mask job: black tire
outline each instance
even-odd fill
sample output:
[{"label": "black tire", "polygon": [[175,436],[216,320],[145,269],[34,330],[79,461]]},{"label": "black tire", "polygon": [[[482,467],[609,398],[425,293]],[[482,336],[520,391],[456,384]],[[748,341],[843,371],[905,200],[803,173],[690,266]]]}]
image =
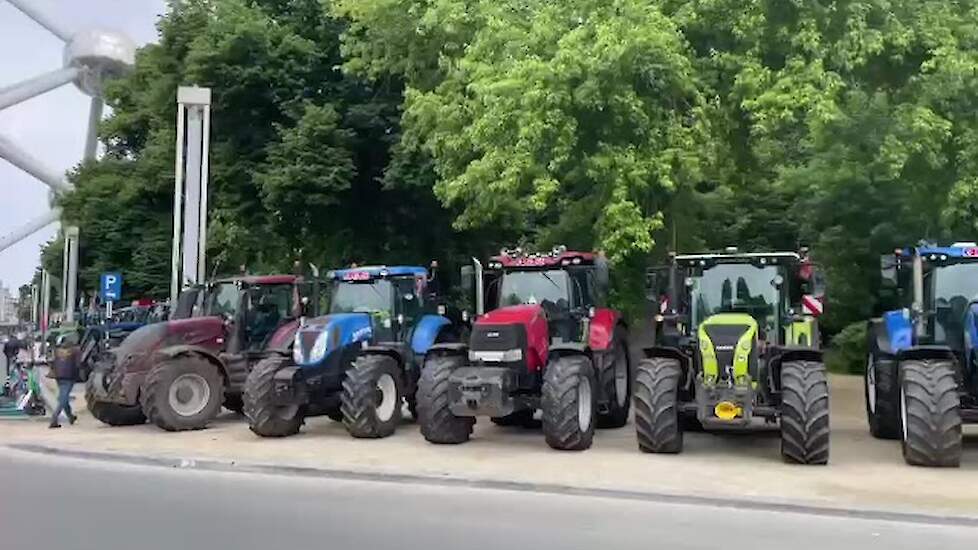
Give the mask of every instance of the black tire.
[{"label": "black tire", "polygon": [[86,388],[85,395],[87,408],[94,418],[105,424],[112,426],[120,426],[139,425],[146,422],[146,418],[141,409],[138,405],[129,406],[120,404],[98,401],[95,396],[94,377],[89,377],[86,383]]},{"label": "black tire", "polygon": [[901,402],[903,409],[901,415],[904,420],[902,445],[905,461],[911,465],[935,467],[959,467],[962,450],[962,423],[960,413],[960,398],[952,364],[943,360],[912,360],[902,362],[900,366]]},{"label": "black tire", "polygon": [[629,351],[627,337],[623,329],[619,328],[615,332],[614,342],[615,354],[614,364],[609,367],[617,377],[618,362],[624,361],[625,365],[626,390],[622,405],[620,404],[616,385],[612,383],[611,388],[608,412],[597,416],[598,428],[619,428],[625,426],[628,420],[632,398],[633,385]]},{"label": "black tire", "polygon": [[342,422],[344,418],[341,406],[334,407],[328,408],[324,411],[326,416],[332,420],[336,422]]},{"label": "black tire", "polygon": [[414,395],[406,396],[405,400],[407,404],[409,412],[414,420],[417,421],[419,417],[418,418],[418,413],[417,394]]},{"label": "black tire", "polygon": [[463,364],[463,357],[455,355],[428,357],[422,370],[417,395],[419,420],[421,433],[428,442],[439,444],[459,444],[469,440],[476,420],[471,417],[458,417],[451,413],[450,406],[451,402],[449,378],[454,370]]},{"label": "black tire", "polygon": [[[876,438],[889,440],[900,439],[902,430],[901,430],[898,375],[896,361],[881,363],[876,361],[873,354],[868,357],[866,370],[864,374],[864,395],[866,402],[866,413],[871,435]],[[870,378],[871,374],[875,383],[874,401],[875,409],[871,406],[870,389]]]},{"label": "black tire", "polygon": [[[142,410],[150,422],[167,431],[179,431],[203,429],[219,413],[224,396],[224,380],[217,366],[198,356],[190,355],[177,357],[164,361],[153,367],[145,379],[140,395]],[[200,410],[191,414],[182,414],[173,408],[169,400],[170,386],[182,375],[195,375],[203,379],[207,385],[209,394],[206,402]]]},{"label": "black tire", "polygon": [[285,437],[298,433],[303,422],[302,407],[298,405],[286,406],[274,404],[274,375],[288,363],[286,357],[271,356],[260,361],[249,374],[245,383],[244,410],[249,422],[249,427],[253,433],[263,437]]},{"label": "black tire", "polygon": [[683,374],[682,366],[677,359],[657,357],[641,360],[636,368],[634,380],[635,422],[638,446],[641,451],[651,453],[680,453],[683,448],[683,423],[681,419],[679,396],[679,387]]},{"label": "black tire", "polygon": [[[595,401],[596,380],[593,366],[589,358],[582,355],[572,355],[557,358],[549,362],[544,373],[541,402],[544,435],[547,443],[551,448],[559,450],[584,450],[592,445],[596,426]],[[581,388],[584,383],[589,384],[590,406],[584,405],[587,417],[581,418]]]},{"label": "black tire", "polygon": [[243,394],[226,394],[224,400],[223,407],[228,410],[237,414],[244,414],[244,405]]},{"label": "black tire", "polygon": [[824,465],[828,463],[830,446],[829,401],[828,383],[824,366],[821,362],[807,361],[790,361],[782,364],[781,369],[782,402],[781,419],[781,454],[786,461],[795,463]]},{"label": "black tire", "polygon": [[534,418],[536,409],[523,409],[502,417],[492,417],[491,420],[495,425],[506,427],[513,427],[534,428],[540,424]]},{"label": "black tire", "polygon": [[[401,419],[401,405],[403,401],[401,374],[396,361],[391,356],[376,354],[360,355],[347,372],[343,383],[342,404],[343,422],[349,434],[357,438],[382,438],[393,434]],[[378,408],[382,403],[382,396],[377,384],[385,375],[390,376],[394,384],[395,404],[389,417],[385,419],[378,417]]]}]

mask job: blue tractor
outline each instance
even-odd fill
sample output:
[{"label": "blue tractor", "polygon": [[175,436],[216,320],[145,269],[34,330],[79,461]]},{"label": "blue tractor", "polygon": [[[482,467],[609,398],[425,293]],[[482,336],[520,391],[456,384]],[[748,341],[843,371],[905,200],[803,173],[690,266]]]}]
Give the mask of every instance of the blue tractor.
[{"label": "blue tractor", "polygon": [[962,447],[962,422],[978,422],[978,288],[978,246],[974,243],[957,243],[948,247],[930,245],[897,249],[881,258],[882,278],[881,301],[885,310],[881,316],[870,321],[867,333],[869,350],[865,379],[866,410],[871,434],[880,439],[901,439],[904,459],[911,465],[954,467],[959,466]]},{"label": "blue tractor", "polygon": [[380,438],[392,435],[402,416],[402,406],[405,400],[412,415],[416,417],[416,390],[425,354],[433,344],[459,342],[465,329],[460,315],[451,315],[446,305],[437,303],[437,296],[428,291],[429,273],[424,267],[380,266],[335,270],[327,273],[329,303],[327,315],[303,320],[296,334],[291,356],[276,355],[263,360],[252,370],[245,384],[244,404],[251,430],[262,437],[282,437],[298,433],[305,417],[323,415],[342,422],[354,438]]}]

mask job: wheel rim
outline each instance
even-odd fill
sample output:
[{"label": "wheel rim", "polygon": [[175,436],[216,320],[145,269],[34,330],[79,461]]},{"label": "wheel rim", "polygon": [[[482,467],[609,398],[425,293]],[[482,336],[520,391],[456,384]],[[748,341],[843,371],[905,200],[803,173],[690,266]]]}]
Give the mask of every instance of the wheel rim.
[{"label": "wheel rim", "polygon": [[283,406],[277,408],[275,412],[276,416],[281,420],[288,421],[295,417],[298,411],[298,405],[289,405]]},{"label": "wheel rim", "polygon": [[206,407],[210,400],[211,394],[210,386],[204,377],[195,373],[187,373],[179,376],[171,383],[168,394],[170,407],[180,416],[192,416],[198,414]]},{"label": "wheel rim", "polygon": [[581,376],[578,388],[578,418],[580,431],[585,432],[590,428],[592,412],[592,390],[590,381],[587,377]]},{"label": "wheel rim", "polygon": [[876,390],[875,369],[873,364],[872,355],[870,355],[867,362],[867,397],[869,409],[871,413],[875,414],[876,410],[876,401],[877,397]]},{"label": "wheel rim", "polygon": [[615,379],[616,400],[619,407],[622,408],[626,406],[628,399],[628,367],[627,356],[624,347],[620,343],[616,350],[615,367],[614,371]]},{"label": "wheel rim", "polygon": [[907,417],[906,395],[903,387],[901,383],[900,393],[902,434],[903,434],[903,440],[906,441],[908,436]]},{"label": "wheel rim", "polygon": [[391,375],[385,373],[380,376],[377,381],[376,386],[378,398],[376,409],[377,418],[382,422],[389,421],[393,416],[397,403],[397,393],[395,381]]}]

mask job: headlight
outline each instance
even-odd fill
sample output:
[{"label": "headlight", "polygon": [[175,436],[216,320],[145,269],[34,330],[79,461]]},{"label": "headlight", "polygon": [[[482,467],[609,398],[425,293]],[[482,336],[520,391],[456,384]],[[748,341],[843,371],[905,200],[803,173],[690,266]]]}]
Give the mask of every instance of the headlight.
[{"label": "headlight", "polygon": [[307,363],[317,363],[324,358],[327,350],[330,330],[327,329],[322,331],[318,336],[312,348]]},{"label": "headlight", "polygon": [[496,362],[510,362],[521,361],[523,357],[522,349],[517,348],[503,351],[479,351],[469,350],[469,361]]},{"label": "headlight", "polygon": [[294,362],[301,365],[304,361],[303,361],[301,345],[297,334],[295,339],[293,343],[292,351],[292,355]]}]

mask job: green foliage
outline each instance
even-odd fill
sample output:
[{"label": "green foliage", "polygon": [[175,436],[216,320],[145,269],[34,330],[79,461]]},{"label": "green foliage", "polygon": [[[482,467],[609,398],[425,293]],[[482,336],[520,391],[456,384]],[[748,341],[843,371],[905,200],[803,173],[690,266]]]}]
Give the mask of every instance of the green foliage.
[{"label": "green foliage", "polygon": [[861,374],[865,372],[868,353],[867,345],[867,324],[863,322],[856,322],[846,326],[832,338],[831,344],[826,353],[826,366],[832,372],[847,374]]}]

